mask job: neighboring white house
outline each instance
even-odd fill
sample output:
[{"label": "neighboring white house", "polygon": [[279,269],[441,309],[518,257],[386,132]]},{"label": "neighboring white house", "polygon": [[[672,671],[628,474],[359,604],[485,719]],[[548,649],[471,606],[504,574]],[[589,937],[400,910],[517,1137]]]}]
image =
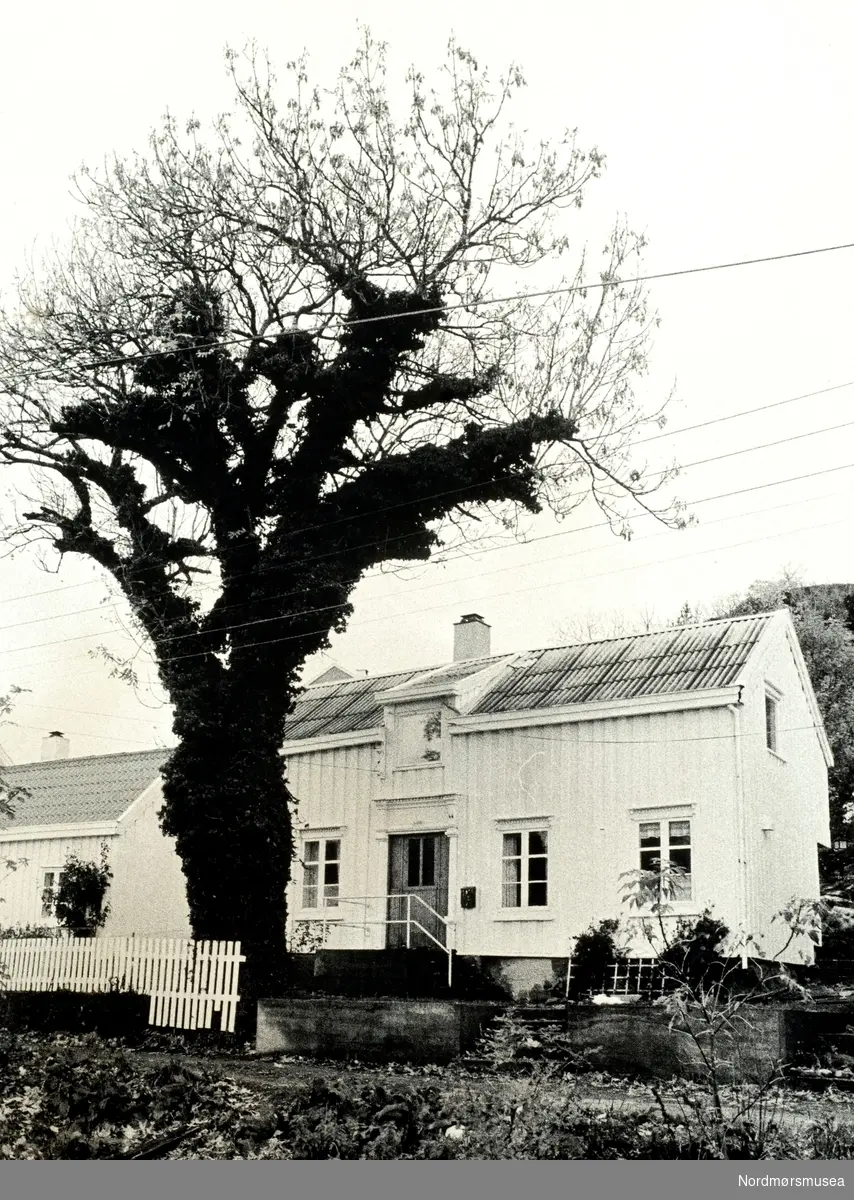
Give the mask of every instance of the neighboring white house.
[{"label": "neighboring white house", "polygon": [[3,769],[4,782],[27,790],[28,795],[16,803],[14,818],[0,818],[0,926],[49,926],[56,923],[45,901],[45,892],[53,889],[69,853],[96,863],[105,844],[113,878],[108,897],[110,910],[103,934],[187,937],[189,928],[184,880],[172,840],[163,836],[156,818],[162,801],[159,772],[169,752],[158,750],[68,759],[68,741],[58,732],[44,738],[42,761]]},{"label": "neighboring white house", "polygon": [[[456,625],[453,663],[378,677],[334,678],[306,687],[288,723],[287,774],[295,800],[296,859],[290,901],[292,928],[324,926],[330,948],[369,949],[407,943],[407,912],[438,941],[449,940],[459,953],[500,961],[511,977],[543,977],[589,923],[623,914],[621,875],[666,858],[686,871],[672,908],[687,916],[709,906],[732,929],[752,932],[766,956],[778,952],[786,934],[771,918],[791,898],[818,895],[817,845],[829,840],[827,778],[830,752],[790,616],[786,610],[586,644],[491,657],[488,625],[472,613]],[[0,834],[0,855],[27,854],[32,864],[0,884],[0,923],[38,923],[43,884],[70,848],[96,859],[100,841],[108,840],[114,875],[106,933],[177,936],[188,928],[183,880],[173,848],[157,826],[163,751],[26,765],[10,773],[34,795]],[[410,923],[409,944],[435,944]],[[803,947],[792,945],[785,957],[795,961]]]}]

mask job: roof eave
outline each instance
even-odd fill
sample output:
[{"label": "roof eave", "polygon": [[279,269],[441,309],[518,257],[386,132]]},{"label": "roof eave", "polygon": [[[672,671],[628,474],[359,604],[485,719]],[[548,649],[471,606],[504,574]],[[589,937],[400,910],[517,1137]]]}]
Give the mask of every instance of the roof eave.
[{"label": "roof eave", "polygon": [[115,836],[118,832],[118,820],[107,822],[77,822],[22,826],[13,826],[0,831],[0,842],[47,840],[64,839],[70,837],[104,837]]},{"label": "roof eave", "polygon": [[282,752],[285,758],[304,753],[326,750],[332,750],[340,747],[355,746],[383,742],[384,732],[382,727],[373,727],[366,730],[325,735],[319,737],[289,740],[283,743]]},{"label": "roof eave", "polygon": [[456,718],[450,724],[450,733],[461,733],[492,729],[499,729],[530,725],[569,723],[620,717],[719,707],[739,702],[740,688],[736,685],[723,688],[690,691],[601,702],[590,702],[557,707],[474,714]]}]

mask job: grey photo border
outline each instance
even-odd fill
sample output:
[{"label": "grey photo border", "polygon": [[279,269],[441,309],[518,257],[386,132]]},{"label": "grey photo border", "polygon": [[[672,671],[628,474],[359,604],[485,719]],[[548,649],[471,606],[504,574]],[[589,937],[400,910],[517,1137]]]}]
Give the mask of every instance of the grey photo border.
[{"label": "grey photo border", "polygon": [[484,1162],[226,1162],[200,1161],[127,1164],[112,1162],[5,1162],[0,1169],[0,1194],[9,1200],[39,1200],[48,1195],[62,1195],[65,1200],[206,1200],[334,1200],[338,1196],[351,1200],[432,1200],[439,1194],[473,1200],[513,1200],[533,1194],[540,1200],[596,1199],[615,1200],[624,1195],[634,1200],[723,1200],[754,1194],[797,1195],[845,1191],[854,1186],[854,1164],[846,1162],[632,1162],[626,1161]]}]

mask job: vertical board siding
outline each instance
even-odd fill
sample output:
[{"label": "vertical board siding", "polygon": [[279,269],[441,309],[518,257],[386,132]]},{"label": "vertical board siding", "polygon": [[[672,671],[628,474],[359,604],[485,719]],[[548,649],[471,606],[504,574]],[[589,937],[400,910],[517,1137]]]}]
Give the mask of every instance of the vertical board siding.
[{"label": "vertical board siding", "polygon": [[[28,840],[2,841],[0,853],[0,924],[5,928],[26,926],[35,927],[56,925],[55,919],[42,916],[42,875],[45,870],[60,870],[71,852],[83,860],[99,861],[102,843],[108,844],[108,853],[112,859],[116,839],[113,835],[44,838],[34,837]],[[5,867],[7,860],[17,864],[14,868]]]},{"label": "vertical board siding", "polygon": [[58,939],[37,938],[0,940],[0,986],[7,991],[51,991],[61,989],[84,993],[131,992],[150,996],[149,1024],[185,1029],[212,1028],[212,1012],[220,1013],[220,1030],[234,1032],[237,1008],[240,964],[245,961],[239,942],[192,941],[187,939],[125,938]]},{"label": "vertical board siding", "polygon": [[[387,893],[389,836],[449,827],[455,856],[450,910],[460,954],[504,957],[566,957],[574,938],[598,920],[630,916],[624,902],[625,874],[639,868],[639,823],[691,815],[694,895],[685,916],[710,908],[732,930],[761,934],[770,947],[780,924],[769,920],[792,894],[817,895],[816,864],[808,847],[825,836],[821,805],[826,808],[826,772],[794,661],[781,628],[762,650],[771,682],[782,691],[780,722],[802,729],[788,734],[784,755],[772,758],[764,745],[762,687],[746,684],[741,703],[522,726],[483,728],[452,718],[442,748],[442,763],[428,770],[396,771],[393,721],[382,744],[339,746],[291,754],[287,775],[298,803],[296,829],[301,837],[332,836],[341,838],[341,899]],[[513,828],[532,829],[541,819],[549,834],[549,906],[544,911],[501,909],[501,834]],[[365,922],[368,909],[342,904],[326,911],[331,947],[372,948],[384,945],[385,929]],[[296,861],[289,899],[292,920],[322,922],[324,912],[301,909],[301,868]],[[459,908],[460,888],[476,888],[475,907]],[[740,773],[735,731],[741,722],[743,769]],[[745,908],[741,880],[746,874],[748,893]]]},{"label": "vertical board siding", "polygon": [[[746,929],[757,937],[766,956],[780,952],[790,933],[782,921],[770,919],[795,897],[807,898],[819,896],[818,857],[811,849],[827,838],[827,768],[813,726],[813,717],[799,674],[783,636],[772,641],[757,665],[755,683],[744,692],[742,714],[745,792],[745,854],[748,878]],[[778,708],[778,756],[767,749],[765,731],[765,686],[767,682],[781,693]],[[807,939],[795,939],[783,954],[784,962],[801,962],[803,953],[810,962],[814,949]]]},{"label": "vertical board siding", "polygon": [[[565,957],[571,940],[595,920],[626,915],[621,899],[621,875],[638,867],[638,812],[648,808],[667,817],[667,805],[691,807],[697,911],[707,903],[725,904],[734,893],[735,811],[735,760],[731,713],[723,708],[631,716],[503,730],[461,730],[453,736],[454,772],[460,794],[460,885],[477,887],[477,907],[458,912],[458,951],[467,954],[533,957]],[[548,910],[519,912],[500,908],[500,832],[511,828],[510,817],[523,822],[542,817],[549,832],[550,900]]]},{"label": "vertical board siding", "polygon": [[105,936],[174,936],[188,939],[192,937],[186,893],[186,880],[175,847],[175,839],[163,834],[157,814],[164,803],[160,781],[152,785],[119,823],[119,832],[109,859],[113,874],[108,900],[110,908],[103,931]]},{"label": "vertical board siding", "polygon": [[[378,768],[378,747],[376,743],[333,748],[294,754],[288,759],[286,771],[289,787],[296,801],[295,828],[295,853],[291,882],[288,892],[288,908],[292,929],[306,923],[319,930],[323,919],[323,911],[302,909],[302,870],[299,859],[302,841],[313,837],[312,830],[332,831],[319,836],[341,837],[340,891],[341,899],[373,896],[386,891],[384,846],[375,839],[380,826],[374,802],[384,782]],[[366,919],[376,916],[370,903],[355,902],[328,909],[327,946],[345,949],[375,948],[384,945],[384,931],[380,925],[366,924]]]}]

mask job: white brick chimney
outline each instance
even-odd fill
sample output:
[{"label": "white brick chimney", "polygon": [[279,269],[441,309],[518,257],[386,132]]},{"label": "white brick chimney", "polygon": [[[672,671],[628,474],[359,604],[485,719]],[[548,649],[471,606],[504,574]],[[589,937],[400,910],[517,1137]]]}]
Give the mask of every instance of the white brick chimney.
[{"label": "white brick chimney", "polygon": [[488,657],[490,653],[491,628],[478,613],[470,613],[462,616],[459,622],[454,624],[454,651],[453,658],[455,662]]},{"label": "white brick chimney", "polygon": [[51,761],[69,758],[70,743],[68,738],[60,731],[52,731],[42,739],[41,761]]}]

